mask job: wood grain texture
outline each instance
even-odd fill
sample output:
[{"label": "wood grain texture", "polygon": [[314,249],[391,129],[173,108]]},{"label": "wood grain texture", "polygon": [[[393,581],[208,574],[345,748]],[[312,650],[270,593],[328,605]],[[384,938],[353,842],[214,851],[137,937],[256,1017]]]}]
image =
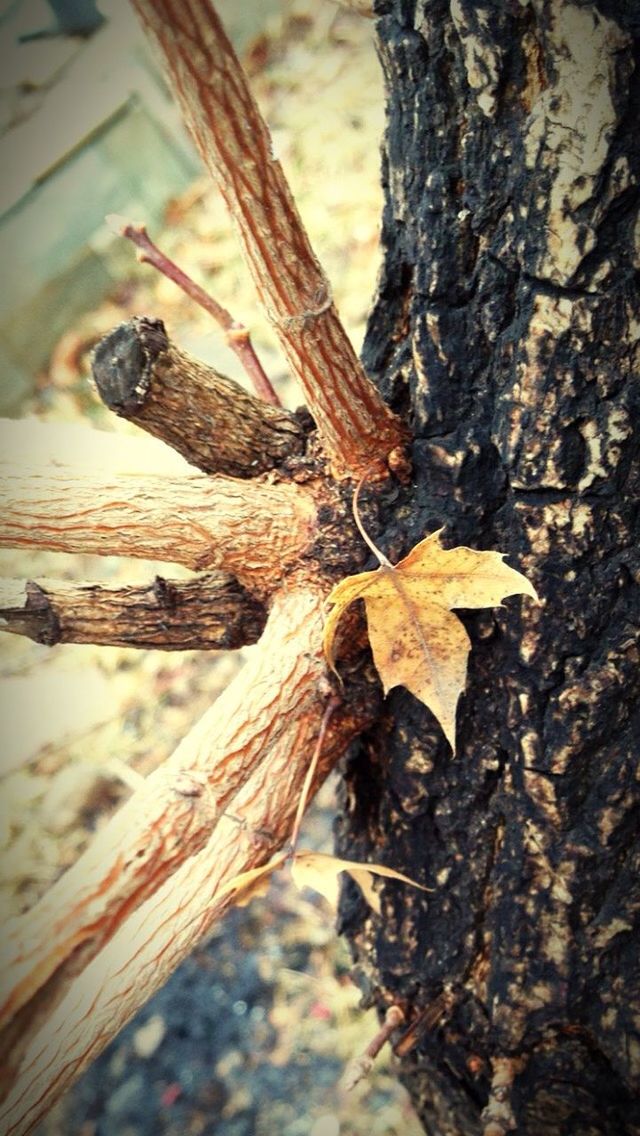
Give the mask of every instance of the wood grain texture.
[{"label": "wood grain texture", "polygon": [[251,482],[203,475],[167,477],[159,475],[110,475],[59,468],[52,473],[15,470],[4,477],[0,491],[0,546],[127,556],[178,563],[193,569],[219,567],[233,573],[240,581],[269,589],[312,537],[316,511],[310,494],[300,486],[263,480]]},{"label": "wood grain texture", "polygon": [[55,972],[58,985],[66,985],[76,972],[78,951],[84,946],[83,962],[97,952],[127,912],[152,895],[161,882],[204,846],[220,813],[216,797],[209,792],[205,778],[183,769],[169,776],[162,768],[147,778],[142,788],[122,807],[74,866],[56,882],[27,914],[10,920],[3,938],[0,984],[0,1030],[7,1026],[23,1006],[37,995]]},{"label": "wood grain texture", "polygon": [[[211,928],[229,905],[230,896],[219,891],[239,873],[266,862],[289,834],[304,776],[318,735],[328,696],[321,642],[324,589],[299,587],[277,597],[262,642],[245,668],[168,761],[101,833],[92,848],[12,930],[13,953],[3,969],[7,989],[30,995],[33,1031],[29,1028],[29,1013],[18,1016],[23,1057],[20,1071],[0,1113],[1,1130],[8,1136],[29,1133],[58,1097]],[[208,800],[220,818],[210,842],[183,867],[158,853],[145,894],[130,887],[136,879],[137,849],[142,849],[147,879],[150,863],[144,841],[150,789],[158,781],[165,789],[162,831],[169,834],[172,849],[176,844],[175,813]],[[373,719],[373,703],[362,697],[357,705],[343,704],[330,720],[315,788],[357,733]],[[64,958],[73,970],[72,941],[85,943],[82,973],[69,986],[55,970]],[[125,864],[110,832],[136,831],[135,841]],[[185,779],[204,788],[194,803],[175,789]],[[38,1009],[42,997],[48,998],[46,1022],[39,1022]],[[54,986],[53,1003],[46,976]]]},{"label": "wood grain texture", "polygon": [[331,298],[331,289],[312,249],[279,161],[273,153],[270,135],[217,14],[209,0],[133,0],[143,26],[159,54],[194,140],[228,207],[263,308],[274,327],[293,373],[299,382],[335,470],[356,475],[385,468],[387,455],[406,440],[405,428],[390,411],[366,375],[347,336]]},{"label": "wood grain texture", "polygon": [[238,478],[252,478],[283,463],[288,456],[301,453],[304,448],[304,431],[295,416],[250,394],[239,385],[172,344],[168,338],[162,321],[145,317],[135,317],[110,331],[95,348],[92,363],[93,376],[100,396],[111,410],[162,440],[175,449],[193,465],[208,473],[219,473]]},{"label": "wood grain texture", "polygon": [[266,618],[265,610],[234,578],[221,573],[209,573],[190,580],[170,580],[157,575],[150,585],[112,587],[90,583],[77,584],[64,581],[35,581],[0,580],[0,630],[22,635],[48,646],[64,643],[107,645],[168,650],[208,649],[233,649],[256,642],[262,632]]}]

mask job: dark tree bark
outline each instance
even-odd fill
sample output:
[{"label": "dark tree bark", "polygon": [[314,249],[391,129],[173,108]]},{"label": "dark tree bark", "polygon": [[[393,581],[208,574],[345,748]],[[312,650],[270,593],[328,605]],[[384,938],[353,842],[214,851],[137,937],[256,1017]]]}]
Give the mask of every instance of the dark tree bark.
[{"label": "dark tree bark", "polygon": [[351,941],[365,988],[380,1008],[399,1002],[410,1019],[424,1011],[402,1046],[404,1076],[429,1136],[499,1134],[516,1125],[521,1136],[640,1132],[640,972],[638,968],[639,650],[638,539],[638,265],[640,71],[637,66],[640,16],[632,3],[476,3],[466,0],[378,0],[379,49],[387,83],[388,118],[384,152],[384,263],[364,353],[364,364],[415,429],[411,522],[391,511],[378,539],[394,558],[442,523],[449,543],[500,549],[533,580],[543,602],[464,618],[474,643],[468,687],[460,705],[455,760],[429,712],[403,690],[391,693],[383,719],[349,763],[339,842],[341,854],[388,863],[436,889],[431,896],[385,883],[382,919],[349,887],[343,900],[342,925]]}]

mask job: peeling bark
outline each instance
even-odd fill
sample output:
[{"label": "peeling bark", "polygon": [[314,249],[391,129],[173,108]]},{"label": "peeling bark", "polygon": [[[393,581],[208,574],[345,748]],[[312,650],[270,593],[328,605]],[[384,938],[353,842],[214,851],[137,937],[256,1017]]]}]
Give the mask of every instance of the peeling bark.
[{"label": "peeling bark", "polygon": [[151,585],[114,587],[92,584],[78,584],[61,581],[32,581],[0,580],[0,630],[25,636],[47,646],[65,643],[108,645],[169,650],[207,649],[232,649],[256,642],[263,630],[266,617],[265,609],[231,577],[221,573],[204,575],[192,580],[169,580],[157,575]]},{"label": "peeling bark", "polygon": [[[638,511],[640,468],[637,290],[640,158],[634,126],[640,112],[639,25],[629,6],[568,3],[508,5],[417,1],[378,3],[380,52],[388,86],[388,122],[384,153],[384,263],[365,347],[366,366],[417,426],[413,453],[416,487],[408,525],[390,511],[381,546],[400,556],[421,535],[444,524],[448,542],[501,550],[529,576],[543,598],[542,607],[465,616],[473,643],[469,681],[458,715],[457,758],[452,762],[432,716],[402,691],[392,692],[383,721],[350,765],[340,854],[382,860],[437,889],[429,899],[386,885],[380,921],[348,890],[341,917],[373,999],[381,1008],[398,1003],[419,1024],[401,1067],[428,1134],[507,1132],[512,1112],[521,1136],[619,1136],[640,1131],[640,1008],[638,847],[640,702]],[[496,1096],[496,1072],[508,1058],[513,1082]],[[420,1025],[440,999],[447,1003],[439,1025]]]},{"label": "peeling bark", "polygon": [[129,912],[151,897],[176,870],[205,846],[220,814],[218,798],[210,791],[205,777],[185,768],[169,774],[164,768],[151,775],[140,790],[119,811],[90,847],[30,911],[6,923],[2,946],[2,975],[0,981],[0,1035],[4,1057],[0,1093],[7,1093],[7,1073],[13,1073],[33,1029],[65,992],[74,978],[114,934]]},{"label": "peeling bark", "polygon": [[218,473],[239,478],[250,478],[282,464],[286,458],[301,453],[304,448],[304,431],[295,416],[247,393],[241,386],[177,348],[169,341],[162,320],[135,317],[111,331],[96,347],[93,358],[93,375],[101,398],[111,410],[169,444],[192,464],[207,473]]}]

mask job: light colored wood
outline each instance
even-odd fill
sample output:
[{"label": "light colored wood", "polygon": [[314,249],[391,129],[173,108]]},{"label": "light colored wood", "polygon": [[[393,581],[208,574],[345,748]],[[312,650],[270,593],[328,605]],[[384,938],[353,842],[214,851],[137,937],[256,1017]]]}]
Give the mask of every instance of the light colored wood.
[{"label": "light colored wood", "polygon": [[144,28],[159,54],[189,130],[229,209],[262,306],[273,325],[293,373],[300,384],[335,472],[357,476],[385,472],[387,455],[405,442],[406,431],[367,377],[340,320],[331,295],[331,289],[313,251],[279,161],[275,157],[270,136],[236,56],[211,3],[206,0],[132,0]]},{"label": "light colored wood", "polygon": [[66,984],[77,970],[75,957],[80,947],[88,947],[82,958],[85,963],[113,933],[127,911],[147,899],[167,876],[206,844],[219,813],[216,799],[208,789],[205,778],[183,770],[168,774],[162,769],[151,775],[94,840],[79,860],[55,883],[26,915],[9,920],[3,937],[0,982],[0,1029],[4,1028],[19,1010],[42,989],[55,971],[58,984]]},{"label": "light colored wood", "polygon": [[352,11],[362,16],[369,18],[374,18],[374,10],[372,0],[333,0],[333,2],[344,8]]},{"label": "light colored wood", "polygon": [[[15,975],[22,975],[22,992],[31,981],[33,1034],[24,1008],[20,1019],[22,1044],[26,1049],[17,1078],[0,1112],[0,1125],[5,1136],[21,1136],[31,1130],[62,1093],[208,932],[228,907],[232,896],[222,890],[240,873],[267,862],[290,834],[299,794],[329,696],[321,643],[324,589],[301,586],[278,595],[263,638],[244,670],[192,731],[157,776],[174,789],[167,794],[163,831],[173,832],[173,810],[185,808],[175,790],[177,776],[206,782],[205,800],[221,815],[210,843],[181,866],[154,863],[154,894],[139,906],[124,901],[119,881],[120,863],[111,850],[100,868],[100,847],[110,849],[109,827],[124,827],[118,816],[100,835],[86,856],[97,868],[91,885],[83,857],[21,922],[20,949],[7,964],[9,989],[15,988]],[[69,946],[69,928],[76,919],[75,941],[90,942],[101,934],[99,951],[67,988],[61,983],[52,1000],[64,993],[53,1012],[50,993],[43,1025],[37,1014],[50,975],[54,987],[59,978],[52,965]],[[315,789],[355,735],[368,724],[370,711],[361,703],[356,711],[342,706],[333,716],[325,739]],[[142,846],[148,794],[147,785],[128,803],[128,824],[136,829],[136,847]],[[118,900],[106,925],[103,918],[105,890]]]},{"label": "light colored wood", "polygon": [[172,562],[194,569],[222,567],[240,580],[269,590],[312,538],[316,510],[310,493],[303,487],[266,480],[246,482],[228,478],[199,475],[174,476],[95,473],[59,468],[52,473],[14,470],[5,474],[0,490],[0,546],[135,557]]}]

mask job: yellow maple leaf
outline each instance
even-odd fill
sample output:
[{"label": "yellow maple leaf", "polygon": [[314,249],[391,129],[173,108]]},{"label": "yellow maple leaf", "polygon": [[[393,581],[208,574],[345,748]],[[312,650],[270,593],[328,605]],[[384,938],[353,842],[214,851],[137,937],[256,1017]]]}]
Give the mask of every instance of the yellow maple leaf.
[{"label": "yellow maple leaf", "polygon": [[395,567],[377,550],[361,527],[361,533],[380,561],[379,569],[346,577],[334,587],[327,599],[333,605],[324,628],[324,650],[329,664],[335,672],[334,643],[338,624],[346,608],[358,598],[365,602],[369,637],[375,664],[386,692],[401,684],[428,706],[441,725],[451,747],[455,751],[455,719],[457,703],[465,684],[470,641],[464,626],[451,609],[492,607],[500,604],[506,596],[523,593],[537,600],[535,589],[522,574],[504,563],[503,554],[493,551],[478,551],[463,547],[446,550],[440,543],[441,529],[421,541]]}]

